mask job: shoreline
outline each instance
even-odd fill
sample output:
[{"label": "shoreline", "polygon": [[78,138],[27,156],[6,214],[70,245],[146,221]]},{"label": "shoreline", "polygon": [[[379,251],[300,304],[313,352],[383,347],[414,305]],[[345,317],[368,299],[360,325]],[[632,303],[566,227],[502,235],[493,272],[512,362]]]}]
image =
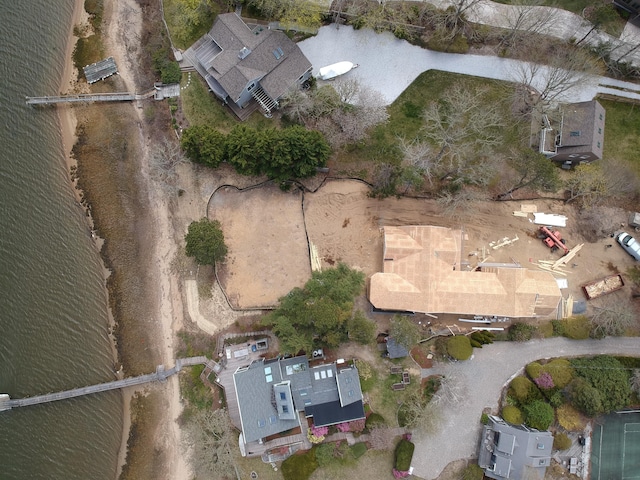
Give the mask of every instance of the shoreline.
[{"label": "shoreline", "polygon": [[[73,62],[73,53],[79,37],[75,36],[75,26],[80,25],[87,25],[89,21],[89,16],[84,7],[84,0],[75,0],[73,12],[65,49],[65,63],[58,90],[61,94],[74,92],[77,88],[78,71]],[[73,149],[79,139],[77,134],[78,118],[72,105],[57,105],[57,111],[60,127],[64,157],[76,200],[82,204],[81,190],[77,186],[77,179],[71,175],[71,169],[77,167],[77,161],[73,155]],[[115,321],[112,310],[109,304],[109,294],[106,282],[111,273],[101,256],[102,245],[105,241],[94,233],[95,225],[89,209],[83,204],[87,216],[87,220],[97,252],[100,256],[104,282],[104,292],[106,300],[110,343],[114,365],[120,365],[116,344],[116,339],[113,332]],[[116,480],[120,476],[127,459],[129,433],[132,425],[130,404],[135,392],[128,389],[122,389],[123,404],[122,415],[122,429],[116,464]],[[117,377],[121,377],[122,369],[117,372]]]},{"label": "shoreline", "polygon": [[[147,160],[153,142],[145,126],[143,111],[135,105],[121,107],[129,109],[138,120],[138,131],[129,131],[137,145],[130,154],[135,156],[128,159],[139,167],[136,175],[145,192],[140,195],[153,227],[149,234],[151,256],[148,260],[138,259],[139,267],[156,280],[156,288],[148,292],[155,318],[155,334],[151,335],[154,345],[161,353],[161,362],[168,367],[174,366],[173,340],[184,321],[180,283],[171,272],[169,262],[176,255],[177,249],[169,200],[155,189],[149,176]],[[143,26],[142,11],[135,0],[105,0],[102,38],[109,55],[116,59],[120,77],[128,89],[136,90],[136,72],[137,54],[142,48],[139,32]],[[191,469],[180,442],[182,433],[177,420],[182,411],[179,383],[176,376],[160,389],[151,387],[151,391],[161,394],[160,407],[167,413],[150,429],[151,436],[135,439],[134,447],[161,452],[167,478],[176,479],[191,478]],[[125,340],[115,336],[115,318],[111,306],[114,299],[107,285],[107,279],[113,274],[107,266],[110,262],[102,248],[105,240],[94,235],[95,225],[90,208],[82,201],[86,192],[78,188],[78,177],[72,173],[78,162],[72,152],[78,141],[77,130],[79,120],[78,113],[72,105],[57,107],[65,159],[76,199],[83,204],[87,213],[87,221],[102,261],[105,283],[105,296],[107,300],[110,337],[115,368],[122,364],[117,345]],[[116,460],[116,478],[120,478],[127,463],[145,462],[149,459],[132,457],[131,433],[134,426],[132,400],[138,391],[144,397],[150,390],[131,387],[122,390],[123,410],[121,441]],[[82,85],[77,81],[78,73],[73,63],[73,52],[78,39],[75,35],[76,25],[89,25],[89,16],[85,10],[83,0],[75,0],[74,8],[65,52],[66,60],[59,88],[62,93],[77,92]],[[122,366],[117,375],[122,377]],[[133,153],[137,149],[139,157]]]}]

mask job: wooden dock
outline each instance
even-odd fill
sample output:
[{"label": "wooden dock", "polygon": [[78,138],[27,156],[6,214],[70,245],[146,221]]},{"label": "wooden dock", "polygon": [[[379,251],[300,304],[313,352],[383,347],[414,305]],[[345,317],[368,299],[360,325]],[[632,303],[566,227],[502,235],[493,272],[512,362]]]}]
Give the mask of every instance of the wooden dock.
[{"label": "wooden dock", "polygon": [[115,102],[136,101],[148,99],[152,97],[157,100],[162,100],[166,98],[178,97],[180,94],[180,88],[179,84],[173,84],[167,85],[157,84],[151,89],[142,93],[119,92],[113,93],[79,94],[53,96],[31,97],[26,97],[26,103],[30,105],[50,105],[66,103]]},{"label": "wooden dock", "polygon": [[17,399],[11,399],[6,395],[0,395],[0,412],[14,408],[34,405],[72,398],[107,391],[113,390],[155,382],[164,382],[171,376],[179,372],[183,367],[201,364],[206,364],[210,361],[203,356],[178,359],[176,361],[176,365],[169,370],[165,370],[163,364],[157,367],[156,372],[138,376],[65,391]]}]

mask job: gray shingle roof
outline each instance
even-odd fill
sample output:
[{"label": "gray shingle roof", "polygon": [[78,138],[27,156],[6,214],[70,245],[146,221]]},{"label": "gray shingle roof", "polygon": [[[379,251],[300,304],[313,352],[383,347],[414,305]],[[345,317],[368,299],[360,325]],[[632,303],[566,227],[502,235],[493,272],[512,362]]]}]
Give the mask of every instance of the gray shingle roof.
[{"label": "gray shingle roof", "polygon": [[364,418],[361,389],[357,370],[353,367],[338,371],[335,364],[323,365],[311,368],[305,355],[286,359],[267,361],[262,360],[254,362],[247,367],[239,368],[234,375],[234,381],[244,437],[246,444],[299,426],[299,422],[297,412],[314,412],[321,417],[317,420],[329,423],[318,423],[314,415],[314,424],[321,425],[337,423]]},{"label": "gray shingle roof", "polygon": [[[281,32],[273,30],[258,30],[254,33],[234,12],[218,16],[210,32],[194,44],[196,57],[203,67],[224,89],[234,102],[238,99],[250,81],[259,81],[265,92],[274,99],[278,98],[312,66],[296,44]],[[239,55],[243,49],[251,51],[246,55]]]},{"label": "gray shingle roof", "polygon": [[602,158],[604,138],[604,120],[605,110],[598,101],[592,100],[593,101],[583,102],[566,105],[563,110],[561,140],[558,149],[558,154],[585,153],[591,152],[598,158]]},{"label": "gray shingle roof", "polygon": [[542,432],[523,426],[510,425],[499,417],[490,416],[488,425],[484,426],[478,461],[479,465],[484,469],[486,477],[498,480],[524,479],[525,472],[534,472],[540,479],[544,478],[546,467],[550,465],[550,461],[553,442],[553,435],[549,432]]}]

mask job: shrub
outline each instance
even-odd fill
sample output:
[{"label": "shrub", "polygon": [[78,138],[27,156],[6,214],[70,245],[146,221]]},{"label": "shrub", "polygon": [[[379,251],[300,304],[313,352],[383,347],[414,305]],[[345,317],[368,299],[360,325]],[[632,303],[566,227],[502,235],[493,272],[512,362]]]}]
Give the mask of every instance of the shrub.
[{"label": "shrub", "polygon": [[569,360],[565,359],[555,359],[550,362],[542,366],[542,371],[547,373],[550,375],[555,386],[559,388],[563,388],[569,384],[574,377],[575,373]]},{"label": "shrub", "polygon": [[[601,405],[601,411],[597,407],[596,397],[590,390],[580,386],[582,393],[586,392],[589,398],[581,403],[582,407],[578,406],[586,413],[592,415],[587,410],[598,413],[608,412],[619,409],[628,405],[631,397],[631,392],[629,382],[629,373],[618,360],[613,357],[605,355],[602,355],[590,358],[575,358],[570,361],[571,365],[576,368],[576,375],[583,379],[599,393]],[[575,398],[580,402],[579,395]]]},{"label": "shrub", "polygon": [[482,413],[481,418],[481,424],[486,425],[489,423],[489,418],[488,414],[484,413]]},{"label": "shrub", "polygon": [[327,443],[325,444],[321,444],[314,447],[315,455],[316,460],[319,467],[323,467],[328,465],[332,463],[334,460],[335,443]]},{"label": "shrub", "polygon": [[536,400],[524,406],[525,420],[527,425],[541,431],[546,431],[553,422],[555,417],[553,408],[547,403],[541,400]]},{"label": "shrub", "polygon": [[563,404],[556,409],[558,424],[567,431],[582,431],[585,427],[585,423],[582,416],[579,411],[569,404]]},{"label": "shrub", "polygon": [[554,334],[558,336],[563,336],[572,339],[576,339],[576,340],[589,338],[591,329],[591,325],[589,319],[584,316],[576,316],[567,319],[557,320],[553,320],[552,322]]},{"label": "shrub", "polygon": [[374,412],[369,415],[366,420],[365,425],[368,430],[371,430],[372,428],[385,426],[386,422],[383,416],[379,414]]},{"label": "shrub", "polygon": [[472,354],[473,349],[470,342],[469,338],[460,334],[449,339],[447,343],[447,351],[450,356],[457,360],[467,360]]},{"label": "shrub", "polygon": [[521,404],[529,403],[532,400],[540,397],[538,389],[535,386],[529,379],[523,376],[518,376],[511,381],[509,388],[509,395],[517,400]]},{"label": "shrub", "polygon": [[522,342],[530,340],[536,332],[536,327],[530,324],[519,322],[512,325],[509,329],[509,340],[518,342]]},{"label": "shrub", "polygon": [[570,385],[572,403],[573,405],[588,416],[593,417],[605,412],[605,408],[603,404],[603,399],[600,391],[583,379],[577,379]]},{"label": "shrub", "polygon": [[537,362],[532,362],[526,366],[526,372],[529,376],[530,378],[534,379],[538,377],[542,373],[543,369],[541,364]]},{"label": "shrub", "polygon": [[540,376],[535,379],[535,384],[540,388],[545,390],[549,390],[553,388],[554,388],[555,385],[552,376],[547,372],[543,372]]},{"label": "shrub", "polygon": [[340,432],[349,432],[349,423],[348,423],[344,422],[346,423],[341,423],[336,425],[337,430]]},{"label": "shrub", "polygon": [[557,450],[567,450],[571,447],[572,443],[571,439],[569,438],[567,434],[563,433],[559,433],[554,436],[553,448]]},{"label": "shrub", "polygon": [[482,480],[484,477],[484,471],[479,465],[475,464],[471,464],[464,469],[462,473],[462,480]]},{"label": "shrub", "polygon": [[286,459],[282,464],[281,469],[284,480],[308,480],[316,469],[318,468],[318,463],[316,459],[316,452],[312,449],[301,455],[293,455]]},{"label": "shrub", "polygon": [[358,459],[359,458],[366,453],[367,449],[366,444],[362,442],[361,443],[357,443],[351,446],[350,449],[352,454],[354,458]]},{"label": "shrub", "polygon": [[502,418],[509,423],[515,425],[521,425],[524,421],[522,413],[518,408],[514,406],[509,405],[502,408]]},{"label": "shrub", "polygon": [[401,472],[407,472],[410,468],[412,459],[415,447],[413,443],[407,440],[401,439],[396,448],[395,455],[395,469]]},{"label": "shrub", "polygon": [[325,438],[328,432],[328,427],[317,427],[313,424],[309,429],[307,434],[309,441],[313,444],[317,444],[322,442]]},{"label": "shrub", "polygon": [[548,396],[548,400],[551,406],[555,408],[557,408],[563,404],[564,402],[564,396],[561,390],[556,390]]}]

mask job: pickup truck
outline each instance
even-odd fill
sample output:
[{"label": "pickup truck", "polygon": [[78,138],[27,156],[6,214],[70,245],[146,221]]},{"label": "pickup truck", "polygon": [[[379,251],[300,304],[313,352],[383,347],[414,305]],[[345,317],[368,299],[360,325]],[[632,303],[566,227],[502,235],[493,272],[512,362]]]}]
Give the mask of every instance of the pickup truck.
[{"label": "pickup truck", "polygon": [[622,232],[616,236],[618,242],[627,253],[629,253],[635,260],[640,261],[640,243],[634,239],[631,235],[625,232]]},{"label": "pickup truck", "polygon": [[582,287],[588,300],[590,300],[613,292],[622,288],[624,285],[621,275],[612,275],[596,280],[587,284]]}]

